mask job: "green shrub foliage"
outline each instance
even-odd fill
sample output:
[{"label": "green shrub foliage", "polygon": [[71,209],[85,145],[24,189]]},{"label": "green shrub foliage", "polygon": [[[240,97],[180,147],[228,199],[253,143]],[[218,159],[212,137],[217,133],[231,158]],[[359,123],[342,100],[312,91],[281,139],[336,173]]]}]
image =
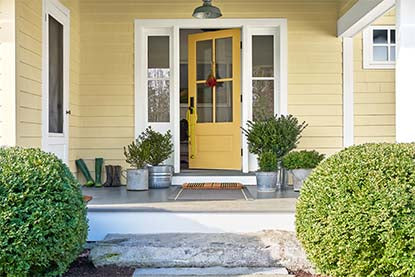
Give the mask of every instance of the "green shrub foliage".
[{"label": "green shrub foliage", "polygon": [[296,151],[288,153],[283,159],[283,165],[285,168],[290,170],[295,169],[310,169],[314,168],[324,159],[324,155],[319,153],[318,152],[313,150],[314,151],[301,150],[303,151]]},{"label": "green shrub foliage", "polygon": [[150,155],[152,150],[149,141],[144,138],[141,134],[136,140],[126,147],[124,147],[124,154],[126,158],[126,162],[130,164],[133,168],[140,169],[144,168],[147,164],[150,158]]},{"label": "green shrub foliage", "polygon": [[265,172],[272,172],[277,170],[278,166],[278,160],[276,156],[273,152],[265,152],[261,154],[260,155],[258,161],[259,161],[259,165],[260,171]]},{"label": "green shrub foliage", "polygon": [[86,209],[80,190],[80,186],[67,167],[54,155],[45,153],[38,149],[6,148],[0,148],[0,276],[57,276],[62,274],[81,251],[87,235]]},{"label": "green shrub foliage", "polygon": [[406,277],[415,276],[415,144],[388,144],[367,144],[348,148],[324,160],[313,172],[305,182],[297,205],[296,222],[297,234],[309,258],[323,274],[334,277],[343,276],[363,277],[374,276]]},{"label": "green shrub foliage", "polygon": [[299,123],[297,118],[291,115],[277,115],[262,121],[248,121],[247,126],[243,131],[247,138],[250,152],[259,155],[265,152],[273,152],[279,160],[290,151],[295,148],[298,142],[301,137],[301,133],[306,126],[305,122]]},{"label": "green shrub foliage", "polygon": [[148,159],[148,163],[153,166],[157,166],[170,157],[173,152],[173,148],[172,137],[170,130],[165,133],[164,135],[154,130],[149,126],[140,136],[141,140],[149,144],[151,149],[150,154]]}]

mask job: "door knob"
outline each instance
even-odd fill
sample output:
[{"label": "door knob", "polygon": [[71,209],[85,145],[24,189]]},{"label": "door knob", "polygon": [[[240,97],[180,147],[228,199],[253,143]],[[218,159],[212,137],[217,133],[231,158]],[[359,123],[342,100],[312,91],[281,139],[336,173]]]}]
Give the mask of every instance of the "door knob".
[{"label": "door knob", "polygon": [[69,115],[71,115],[71,110],[66,110],[66,114]]}]

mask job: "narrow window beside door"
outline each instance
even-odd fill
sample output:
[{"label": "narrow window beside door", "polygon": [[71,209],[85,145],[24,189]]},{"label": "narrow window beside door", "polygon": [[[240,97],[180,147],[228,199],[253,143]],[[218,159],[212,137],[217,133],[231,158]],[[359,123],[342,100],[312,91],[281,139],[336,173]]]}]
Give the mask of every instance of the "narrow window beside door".
[{"label": "narrow window beside door", "polygon": [[252,38],[252,84],[253,92],[252,90],[253,98],[253,120],[259,120],[268,118],[274,115],[274,84],[275,80],[274,65],[274,35],[254,35]]},{"label": "narrow window beside door", "polygon": [[49,40],[48,44],[49,58],[49,77],[48,107],[48,126],[49,133],[54,133],[63,134],[63,128],[64,115],[63,106],[63,37],[63,25],[49,15]]},{"label": "narrow window beside door", "polygon": [[148,36],[148,114],[148,122],[170,122],[170,73],[169,36]]}]

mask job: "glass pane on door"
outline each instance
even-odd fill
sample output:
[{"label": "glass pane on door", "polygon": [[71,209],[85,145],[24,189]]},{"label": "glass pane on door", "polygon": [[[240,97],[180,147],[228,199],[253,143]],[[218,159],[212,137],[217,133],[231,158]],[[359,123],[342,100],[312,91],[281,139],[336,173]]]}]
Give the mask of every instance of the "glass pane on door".
[{"label": "glass pane on door", "polygon": [[211,72],[212,68],[212,40],[207,40],[203,41],[198,41],[196,44],[196,56],[197,76],[197,80],[206,80]]},{"label": "glass pane on door", "polygon": [[204,84],[198,84],[197,87],[197,118],[198,116],[197,122],[202,123],[213,122],[213,89],[210,87],[208,87]]},{"label": "glass pane on door", "polygon": [[233,92],[232,85],[232,81],[227,81],[229,82],[218,83],[216,87],[216,122],[232,122],[233,120],[233,98],[232,96]]},{"label": "glass pane on door", "polygon": [[56,20],[51,16],[49,16],[49,39],[48,43],[49,75],[48,86],[49,84],[48,101],[49,133],[63,133],[64,108],[63,103],[64,99],[63,90],[63,25]]},{"label": "glass pane on door", "polygon": [[217,39],[215,40],[216,66],[216,79],[232,78],[232,39],[230,36],[229,38],[225,38]]}]

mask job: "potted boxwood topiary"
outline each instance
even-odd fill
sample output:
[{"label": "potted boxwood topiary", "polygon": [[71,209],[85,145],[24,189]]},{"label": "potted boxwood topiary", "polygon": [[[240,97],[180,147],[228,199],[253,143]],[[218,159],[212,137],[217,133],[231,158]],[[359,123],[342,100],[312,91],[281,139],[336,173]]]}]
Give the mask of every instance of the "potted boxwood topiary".
[{"label": "potted boxwood topiary", "polygon": [[172,137],[170,130],[163,134],[153,130],[150,126],[143,132],[142,137],[149,145],[151,149],[148,161],[149,167],[149,188],[168,188],[171,184],[173,172],[173,167],[170,165],[162,165],[163,162],[168,159],[173,152],[173,148]]},{"label": "potted boxwood topiary", "polygon": [[283,159],[283,166],[291,172],[294,178],[293,179],[294,191],[300,191],[304,181],[310,174],[313,169],[324,159],[324,155],[319,153],[316,151],[311,151],[304,150],[300,151],[296,151],[288,153]]},{"label": "potted boxwood topiary", "polygon": [[278,174],[277,170],[278,168],[278,161],[276,155],[272,152],[264,152],[259,155],[258,164],[259,162],[259,171],[256,172],[257,188],[258,192],[272,192],[276,191],[277,186]]},{"label": "potted boxwood topiary", "polygon": [[[247,138],[250,152],[257,155],[260,161],[262,154],[268,152],[273,153],[277,159],[278,165],[276,169],[277,175],[281,177],[278,178],[278,186],[281,186],[281,179],[282,172],[280,162],[283,156],[296,147],[298,142],[301,137],[301,133],[306,126],[307,126],[305,122],[299,123],[298,119],[291,115],[275,115],[275,116],[264,120],[256,121],[248,121],[246,129],[242,129]],[[258,188],[261,191],[270,191],[275,190],[275,184],[274,186],[266,189],[264,187]],[[272,178],[270,175],[268,184],[272,184]],[[258,182],[258,176],[257,178],[257,184]]]},{"label": "potted boxwood topiary", "polygon": [[151,146],[146,138],[141,134],[136,140],[126,147],[124,147],[124,154],[126,158],[126,162],[130,164],[132,168],[127,169],[127,190],[148,190],[149,186],[149,174],[147,166],[147,163],[150,157]]}]

